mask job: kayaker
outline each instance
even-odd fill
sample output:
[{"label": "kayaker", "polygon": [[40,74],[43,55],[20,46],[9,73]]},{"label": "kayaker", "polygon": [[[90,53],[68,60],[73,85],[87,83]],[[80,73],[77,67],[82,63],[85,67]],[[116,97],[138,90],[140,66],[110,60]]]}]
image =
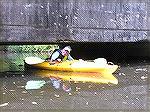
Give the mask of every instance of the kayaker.
[{"label": "kayaker", "polygon": [[67,46],[62,49],[59,49],[53,52],[51,56],[50,57],[50,61],[53,62],[57,62],[55,61],[60,62],[68,60],[70,61],[73,60],[72,56],[70,54],[71,50],[72,50],[70,46]]}]

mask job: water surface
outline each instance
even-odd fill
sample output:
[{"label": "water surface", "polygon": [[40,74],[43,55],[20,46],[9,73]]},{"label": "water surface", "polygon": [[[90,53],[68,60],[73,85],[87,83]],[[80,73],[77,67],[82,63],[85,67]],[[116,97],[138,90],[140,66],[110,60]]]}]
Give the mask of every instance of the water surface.
[{"label": "water surface", "polygon": [[145,60],[138,60],[133,62],[129,62],[123,61],[115,63],[121,67],[113,74],[118,80],[118,85],[110,84],[104,84],[91,82],[79,81],[73,81],[63,80],[57,77],[52,76],[48,77],[43,77],[43,75],[38,74],[39,72],[35,70],[25,70],[24,68],[23,59],[27,56],[39,56],[45,58],[48,54],[31,54],[1,53],[0,66],[0,82],[1,86],[0,91],[0,109],[2,112],[13,111],[20,111],[25,112],[32,111],[30,112],[37,111],[49,111],[53,110],[62,111],[95,111],[112,111],[116,112],[127,111],[148,111],[150,107],[149,106],[149,86],[148,75],[150,70],[149,67],[149,62]]}]

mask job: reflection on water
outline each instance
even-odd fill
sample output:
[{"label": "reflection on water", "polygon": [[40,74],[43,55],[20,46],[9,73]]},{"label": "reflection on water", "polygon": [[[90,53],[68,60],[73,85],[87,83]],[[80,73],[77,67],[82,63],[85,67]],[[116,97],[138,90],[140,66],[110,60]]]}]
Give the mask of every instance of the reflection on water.
[{"label": "reflection on water", "polygon": [[[32,69],[32,70],[25,71],[26,74],[30,74],[32,76],[38,77],[42,79],[34,80],[30,79],[32,80],[27,81],[25,88],[27,90],[35,89],[39,89],[46,85],[47,84],[51,84],[52,87],[58,90],[63,90],[67,92],[71,92],[69,91],[74,90],[76,89],[71,89],[71,86],[74,85],[81,85],[85,84],[86,85],[90,84],[90,88],[92,84],[96,84],[94,85],[100,86],[101,84],[106,85],[113,86],[114,84],[118,84],[118,80],[111,74],[107,74],[93,73],[89,73],[71,72],[52,71],[46,70],[36,70]],[[87,87],[86,89],[88,89]]]},{"label": "reflection on water", "polygon": [[33,74],[34,74],[41,77],[54,77],[58,79],[70,81],[74,81],[79,82],[77,81],[86,82],[91,82],[100,83],[104,83],[108,84],[109,83],[114,84],[118,84],[118,82],[117,78],[113,76],[113,74],[109,73],[105,74],[103,73],[104,74],[100,73],[94,73],[84,72],[86,73],[82,72],[61,72],[59,71],[55,72],[57,71],[41,70],[37,70],[32,73]]},{"label": "reflection on water", "polygon": [[[58,77],[60,73],[67,77],[67,79],[73,75],[66,74],[58,72],[39,71],[29,70],[25,71],[21,65],[22,63],[17,62],[10,58],[15,58],[10,56],[7,61],[3,59],[3,63],[10,62],[14,62],[15,70],[10,69],[12,65],[7,64],[7,66],[3,67],[3,71],[0,72],[0,80],[1,84],[0,93],[0,110],[3,111],[24,111],[43,110],[47,111],[55,109],[58,110],[78,110],[76,111],[86,110],[93,111],[91,110],[106,111],[112,111],[116,112],[125,111],[136,111],[139,109],[144,111],[148,111],[150,107],[149,106],[148,96],[149,94],[148,88],[149,84],[148,79],[149,68],[149,63],[145,61],[142,61],[134,63],[126,63],[126,62],[119,64],[121,66],[119,70],[113,75],[118,81],[118,85],[112,84],[98,83],[90,81],[82,81],[78,79],[81,77],[77,77],[77,81],[72,79],[68,80],[62,77]],[[85,77],[85,74],[79,74],[81,75]],[[87,76],[92,76],[91,74]],[[19,56],[18,59],[23,60],[19,58]],[[20,69],[17,68],[20,67]],[[92,74],[95,75],[97,74]]]},{"label": "reflection on water", "polygon": [[35,89],[40,89],[46,82],[43,80],[41,80],[37,81],[31,80],[27,82],[25,88],[26,90]]},{"label": "reflection on water", "polygon": [[71,91],[71,87],[69,82],[61,82],[63,81],[54,77],[50,77],[49,79],[51,80],[46,82],[43,80],[33,80],[27,81],[26,86],[25,84],[25,89],[28,90],[32,90],[33,88],[33,90],[37,89],[41,89],[41,87],[42,87],[47,83],[51,83],[52,87],[58,90],[62,90],[61,89],[65,91],[66,92],[70,92]]}]

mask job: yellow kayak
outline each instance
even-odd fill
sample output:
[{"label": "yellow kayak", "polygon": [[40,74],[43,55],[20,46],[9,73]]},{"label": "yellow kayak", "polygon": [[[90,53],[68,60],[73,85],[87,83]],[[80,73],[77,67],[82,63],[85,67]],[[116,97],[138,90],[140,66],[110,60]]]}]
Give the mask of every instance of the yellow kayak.
[{"label": "yellow kayak", "polygon": [[60,71],[75,72],[97,72],[106,74],[110,74],[114,73],[117,69],[118,67],[118,65],[111,65],[107,63],[106,59],[102,58],[99,58],[89,62],[89,61],[80,60],[66,61],[64,62],[51,65],[49,62],[37,57],[26,57],[25,60],[25,65],[28,67],[36,68],[41,69],[56,71]]}]

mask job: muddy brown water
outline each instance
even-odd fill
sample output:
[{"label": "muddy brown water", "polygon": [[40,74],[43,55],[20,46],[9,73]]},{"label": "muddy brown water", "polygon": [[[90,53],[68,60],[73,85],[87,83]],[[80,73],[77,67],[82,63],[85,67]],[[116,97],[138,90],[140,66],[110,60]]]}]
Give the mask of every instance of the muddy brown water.
[{"label": "muddy brown water", "polygon": [[[15,111],[16,112],[29,112],[40,111],[44,112],[55,111],[63,112],[70,111],[83,111],[111,112],[138,111],[143,112],[149,111],[150,107],[149,94],[149,77],[150,67],[149,69],[150,63],[146,60],[139,60],[132,62],[128,62],[124,61],[115,63],[121,67],[113,74],[118,80],[118,85],[110,84],[104,84],[88,82],[82,82],[66,81],[59,79],[55,77],[41,77],[33,70],[24,70],[23,60],[21,59],[32,54],[5,53],[1,53],[0,66],[0,111],[3,112]],[[40,56],[45,58],[43,54]],[[40,54],[36,54],[37,56]]]}]

